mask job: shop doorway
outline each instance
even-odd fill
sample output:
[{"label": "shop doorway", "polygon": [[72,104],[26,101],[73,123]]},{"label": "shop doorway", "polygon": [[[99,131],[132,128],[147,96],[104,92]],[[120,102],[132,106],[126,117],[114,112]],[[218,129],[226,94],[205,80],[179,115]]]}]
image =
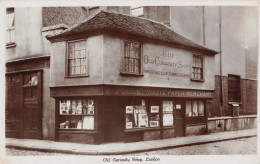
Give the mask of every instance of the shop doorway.
[{"label": "shop doorway", "polygon": [[42,97],[42,93],[41,76],[42,76],[40,71],[36,72],[29,72],[24,74],[23,79],[23,119],[22,117],[23,123],[23,138],[37,139],[41,139],[42,137],[42,101],[41,103]]},{"label": "shop doorway", "polygon": [[124,129],[122,125],[124,125],[124,121],[123,114],[121,108],[119,100],[114,98],[110,98],[106,97],[104,101],[105,101],[103,109],[104,111],[104,142],[123,142],[124,140]]},{"label": "shop doorway", "polygon": [[175,107],[175,137],[178,137],[185,136],[185,122],[184,118],[185,119],[184,115],[185,111],[185,101],[181,100],[177,100],[174,105]]}]

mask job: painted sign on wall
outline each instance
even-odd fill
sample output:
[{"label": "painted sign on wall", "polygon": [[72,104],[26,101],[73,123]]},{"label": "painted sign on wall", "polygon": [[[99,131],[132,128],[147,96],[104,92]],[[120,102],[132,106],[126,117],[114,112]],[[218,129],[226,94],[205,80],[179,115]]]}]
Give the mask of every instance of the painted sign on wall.
[{"label": "painted sign on wall", "polygon": [[[191,68],[190,64],[187,64],[187,61],[182,59],[173,52],[170,50],[161,50],[156,56],[155,53],[146,54],[146,52],[143,56],[144,69],[143,72],[145,73],[157,75],[162,76],[171,76],[186,77],[190,77],[190,68]],[[190,58],[192,58],[192,55],[190,55]]]}]

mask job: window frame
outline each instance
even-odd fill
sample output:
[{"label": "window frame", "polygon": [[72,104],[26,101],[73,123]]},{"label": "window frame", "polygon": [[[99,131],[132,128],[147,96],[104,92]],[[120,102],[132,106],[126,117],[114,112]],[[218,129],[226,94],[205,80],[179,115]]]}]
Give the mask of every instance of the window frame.
[{"label": "window frame", "polygon": [[[204,79],[205,75],[205,57],[203,55],[193,54],[192,58],[191,73],[191,77],[190,77],[192,81],[197,81],[204,82],[205,78]],[[201,79],[193,77],[193,70],[194,68],[201,69],[202,69],[201,72],[201,76],[203,77],[199,78]],[[193,65],[194,58],[199,58],[203,61],[201,61],[202,67],[198,67],[194,66]]]},{"label": "window frame", "polygon": [[15,8],[11,7],[13,8],[6,8],[6,21],[8,22],[4,22],[7,24],[9,21],[8,13],[9,14],[13,14],[13,19],[14,25],[10,27],[9,26],[7,27],[6,25],[6,47],[11,47],[15,46],[15,39],[16,41],[15,36]]},{"label": "window frame", "polygon": [[[144,6],[130,6],[130,10],[131,16],[139,17],[143,17],[144,15]],[[133,10],[137,10],[135,9],[142,9],[142,13],[141,14],[133,15]]]},{"label": "window frame", "polygon": [[[89,56],[87,46],[87,39],[78,39],[80,40],[75,40],[67,41],[66,44],[66,56],[65,61],[66,59],[65,64],[65,76],[66,78],[81,77],[89,77]],[[85,54],[86,52],[85,56],[87,60],[87,61],[86,65],[87,63],[86,73],[84,74],[72,74],[71,76],[70,72],[70,68],[69,61],[70,60],[69,55],[69,45],[70,43],[81,42],[81,41],[85,41]]]},{"label": "window frame", "polygon": [[[65,97],[59,98],[55,100],[57,105],[56,114],[56,120],[57,118],[56,126],[57,132],[77,132],[75,131],[82,132],[87,132],[85,133],[92,132],[96,132],[97,128],[97,99],[92,96],[82,96],[78,97]],[[67,101],[67,100],[73,101],[93,100],[94,102],[94,114],[84,114],[83,109],[81,114],[61,114],[60,111],[60,102],[63,101]],[[74,128],[60,128],[60,126],[61,120],[65,120],[66,118],[69,120],[76,120],[72,118],[75,117],[80,117],[82,118],[77,120],[83,120],[84,115],[85,116],[89,116],[93,117],[94,121],[93,122],[93,129],[88,129],[80,128],[82,129]]]},{"label": "window frame", "polygon": [[[185,115],[186,125],[204,124],[206,124],[206,100],[204,99],[186,99],[185,102]],[[198,116],[187,116],[187,101],[190,101],[191,103],[191,109],[193,112],[193,101],[197,101],[197,108]],[[199,101],[202,101],[203,102],[204,110],[204,115],[200,116],[202,115],[199,115]]]},{"label": "window frame", "polygon": [[[125,128],[125,132],[138,131],[144,131],[148,130],[161,129],[161,106],[157,103],[159,102],[155,102],[148,98],[131,98],[128,102],[123,105],[124,109],[125,125],[124,130]],[[126,121],[127,115],[129,116],[130,115],[134,116],[134,114],[137,114],[137,127],[133,126],[133,124],[131,128],[127,128],[126,126],[128,126],[125,124],[130,123]],[[147,119],[147,126],[145,127],[140,127],[139,120],[139,114],[142,115],[146,115]],[[143,100],[145,103],[145,109],[146,113],[135,113],[134,109],[135,107],[133,106],[143,106],[142,103]],[[158,121],[158,126],[151,126],[151,122],[149,121],[155,121],[151,119],[154,115],[158,115],[159,116],[159,120],[155,120]],[[128,106],[132,106],[133,108],[133,113],[127,113],[126,111],[126,107]],[[151,111],[151,107],[154,106],[158,107],[158,110],[160,110],[156,113],[152,113]]]},{"label": "window frame", "polygon": [[[141,42],[129,40],[122,40],[121,51],[122,51],[121,54],[121,69],[120,74],[123,75],[141,76],[143,76],[143,43]],[[125,46],[125,42],[136,43],[140,45],[140,58],[139,73],[129,72],[130,71],[125,71],[125,48],[124,50]]]},{"label": "window frame", "polygon": [[[241,100],[241,77],[239,75],[229,74],[228,75],[228,102],[240,102]],[[230,84],[229,85],[230,81],[234,81],[238,82],[239,85],[239,89],[232,90]],[[237,93],[239,93],[239,98],[236,100],[231,100],[230,97],[230,92]],[[237,78],[235,81],[234,78]]]}]

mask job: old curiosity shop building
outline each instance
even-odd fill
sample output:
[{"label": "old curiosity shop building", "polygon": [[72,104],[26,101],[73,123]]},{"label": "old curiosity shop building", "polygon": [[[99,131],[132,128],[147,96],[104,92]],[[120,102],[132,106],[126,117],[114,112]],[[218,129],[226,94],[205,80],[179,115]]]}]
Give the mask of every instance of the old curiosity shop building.
[{"label": "old curiosity shop building", "polygon": [[212,99],[214,88],[214,56],[217,52],[210,50],[192,42],[176,33],[163,24],[146,19],[101,11],[89,19],[57,35],[46,37],[52,42],[51,77],[50,91],[56,102],[57,126],[57,137],[59,141],[72,141],[89,143],[119,141],[136,141],[167,138],[177,136],[183,136],[188,133],[193,133],[194,128],[203,133],[206,129],[206,106],[208,99]]},{"label": "old curiosity shop building", "polygon": [[[71,28],[63,24],[45,26],[41,23],[31,26],[16,19],[16,25],[20,23],[24,29],[30,28],[32,32],[38,33],[41,29],[42,35],[30,38],[29,30],[23,34],[22,29],[15,28],[16,38],[12,37],[12,23],[8,29],[10,35],[7,50],[7,54],[16,54],[16,58],[8,57],[6,64],[6,82],[7,86],[6,99],[6,118],[7,122],[6,131],[6,137],[31,138],[53,140],[67,142],[76,142],[94,144],[109,142],[133,142],[177,137],[181,136],[196,135],[219,131],[252,128],[256,127],[256,116],[239,117],[239,108],[242,104],[234,100],[228,102],[232,114],[228,117],[209,118],[216,105],[215,100],[219,93],[215,90],[219,79],[215,76],[215,57],[219,52],[196,43],[175,32],[168,26],[160,22],[145,18],[141,18],[113,12],[107,8],[90,15],[87,19],[78,20],[70,24]],[[28,8],[27,14],[34,13],[35,17],[27,22],[38,22],[37,15],[44,20],[44,12],[48,11],[48,8],[40,9]],[[229,95],[237,95],[236,86],[240,86],[236,76],[228,77],[228,83],[233,83],[233,91],[229,90]],[[26,47],[28,56],[23,54],[17,54],[20,47]],[[19,18],[19,12],[25,12],[21,9],[16,9],[17,18]],[[126,9],[122,7],[119,12],[124,13]],[[72,8],[73,12],[79,14],[78,10]],[[12,7],[7,13],[14,13]],[[9,104],[12,99],[15,104]],[[64,22],[68,20],[68,14]]]}]

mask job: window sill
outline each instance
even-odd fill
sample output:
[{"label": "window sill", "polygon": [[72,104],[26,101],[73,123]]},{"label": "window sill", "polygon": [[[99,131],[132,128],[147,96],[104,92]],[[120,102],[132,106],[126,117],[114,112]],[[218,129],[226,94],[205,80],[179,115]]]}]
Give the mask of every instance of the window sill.
[{"label": "window sill", "polygon": [[65,78],[78,78],[89,77],[89,75],[75,75],[71,76],[65,76]]},{"label": "window sill", "polygon": [[121,75],[126,76],[144,76],[144,74],[139,74],[126,72],[120,72]]},{"label": "window sill", "polygon": [[232,105],[233,104],[243,104],[239,101],[230,101],[227,103]]},{"label": "window sill", "polygon": [[174,129],[176,127],[174,126],[164,126],[163,129]]},{"label": "window sill", "polygon": [[204,82],[204,79],[197,79],[191,78],[191,81]]},{"label": "window sill", "polygon": [[148,127],[146,128],[139,128],[125,129],[126,134],[127,133],[130,132],[143,131],[157,130],[160,130],[162,128],[160,127]]},{"label": "window sill", "polygon": [[15,42],[10,42],[12,43],[7,43],[6,46],[6,48],[9,48],[16,47],[16,46]]},{"label": "window sill", "polygon": [[82,129],[58,129],[58,133],[97,133],[97,131],[96,130]]}]

